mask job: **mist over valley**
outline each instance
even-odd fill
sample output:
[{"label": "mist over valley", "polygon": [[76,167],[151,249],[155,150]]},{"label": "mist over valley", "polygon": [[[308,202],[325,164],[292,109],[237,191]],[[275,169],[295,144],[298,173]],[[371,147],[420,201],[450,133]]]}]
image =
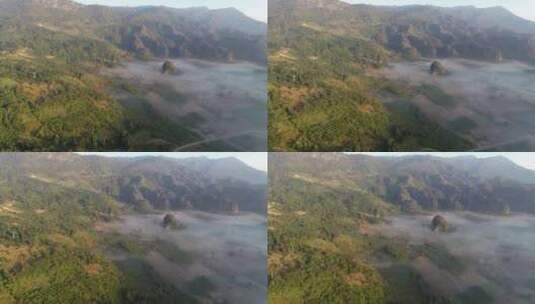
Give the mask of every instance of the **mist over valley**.
[{"label": "mist over valley", "polygon": [[246,62],[227,63],[198,60],[187,60],[177,59],[172,61],[176,68],[171,74],[163,74],[161,61],[140,61],[128,62],[124,66],[108,70],[104,73],[126,80],[135,90],[125,90],[125,86],[118,86],[112,94],[126,107],[142,109],[148,107],[160,115],[172,120],[185,122],[190,129],[202,137],[198,141],[183,145],[168,143],[173,150],[181,151],[196,150],[209,150],[213,147],[226,147],[230,150],[245,151],[264,151],[266,146],[266,83],[267,72],[265,67],[257,64]]},{"label": "mist over valley", "polygon": [[371,303],[471,303],[532,303],[535,295],[534,280],[535,200],[535,171],[518,165],[510,160],[515,156],[477,157],[469,154],[457,157],[443,157],[439,155],[408,155],[385,156],[333,153],[272,153],[270,157],[269,232],[268,244],[269,298],[272,303],[284,303],[290,300],[358,302],[362,298]]},{"label": "mist over valley", "polygon": [[269,86],[269,146],[272,151],[407,151],[532,151],[534,127],[532,123],[534,94],[532,88],[535,57],[535,22],[518,17],[503,7],[480,8],[468,5],[453,7],[426,5],[408,5],[386,6],[349,3],[335,0],[329,1],[273,0],[270,5]]},{"label": "mist over valley", "polygon": [[145,157],[110,157],[64,153],[2,153],[0,157],[0,303],[41,303],[45,302],[108,303],[265,303],[266,285],[266,173],[252,168],[236,157],[212,159],[203,156],[187,158]]},{"label": "mist over valley", "polygon": [[534,66],[516,61],[496,63],[463,59],[439,59],[447,71],[446,75],[430,75],[430,68],[432,60],[411,62],[398,62],[376,72],[379,76],[405,83],[414,88],[416,95],[410,98],[395,96],[387,94],[379,99],[385,103],[394,102],[404,102],[413,104],[426,115],[441,123],[445,128],[475,143],[474,149],[485,151],[530,151],[533,147],[533,131],[535,127],[531,119],[535,110],[535,92],[530,85],[535,81]]},{"label": "mist over valley", "polygon": [[[111,7],[99,5],[85,5],[69,0],[0,0],[0,97],[2,101],[1,114],[0,149],[6,151],[172,151],[263,151],[265,146],[266,111],[265,106],[267,24],[252,19],[235,8],[211,9],[205,7],[175,8],[161,6]],[[176,106],[188,100],[187,107]],[[228,86],[239,81],[243,86]]]},{"label": "mist over valley", "polygon": [[[188,286],[195,286],[199,297],[217,303],[265,303],[267,290],[266,271],[266,218],[257,214],[246,213],[239,215],[214,214],[195,211],[171,212],[185,228],[178,230],[167,230],[162,225],[162,215],[128,215],[113,223],[98,225],[98,229],[104,233],[115,233],[146,242],[157,240],[168,242],[176,247],[177,255],[184,259],[170,260],[160,253],[157,247],[145,253],[143,259],[160,275],[178,288],[187,290]],[[112,246],[106,249],[110,257],[122,264],[135,262],[136,256]]]},{"label": "mist over valley", "polygon": [[[462,268],[456,269],[455,266],[447,265],[448,261],[433,257],[419,256],[407,263],[421,275],[423,283],[431,292],[447,297],[455,297],[467,299],[472,291],[472,303],[486,303],[490,298],[492,303],[531,303],[535,296],[535,289],[533,285],[535,274],[534,261],[535,247],[533,246],[535,239],[535,216],[525,214],[514,214],[506,217],[467,213],[441,212],[440,214],[446,219],[451,231],[444,233],[432,231],[431,224],[434,214],[422,215],[405,215],[387,218],[386,223],[373,227],[373,232],[394,239],[402,239],[414,246],[426,246],[432,248],[447,250],[452,256],[451,264],[460,263]],[[391,261],[385,269],[404,266]],[[488,293],[488,297],[477,294],[476,290],[483,294]]]}]

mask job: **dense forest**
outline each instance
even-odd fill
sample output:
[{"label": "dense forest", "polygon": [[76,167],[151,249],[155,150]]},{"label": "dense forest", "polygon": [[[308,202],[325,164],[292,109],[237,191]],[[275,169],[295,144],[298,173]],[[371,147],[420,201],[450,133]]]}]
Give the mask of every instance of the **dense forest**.
[{"label": "dense forest", "polygon": [[[68,154],[5,154],[0,157],[2,169],[0,173],[0,303],[17,303],[202,303],[193,291],[209,288],[210,284],[202,281],[181,290],[166,280],[141,257],[155,250],[171,261],[187,262],[190,257],[174,244],[163,239],[149,240],[104,232],[99,228],[99,224],[117,221],[121,215],[136,213],[161,213],[163,224],[165,211],[192,209],[223,213],[246,211],[265,213],[265,186],[260,186],[266,176],[230,158],[217,161],[196,159],[192,160],[148,159],[136,160],[114,159]],[[257,178],[258,185],[243,182],[228,175],[206,173],[190,169],[193,162],[216,170],[227,162],[233,163],[237,171]],[[125,261],[110,260],[110,252],[121,252],[132,257]],[[190,205],[177,205],[187,196]],[[159,175],[155,168],[169,168]]]},{"label": "dense forest", "polygon": [[[413,263],[423,259],[428,260],[442,271],[456,275],[462,274],[467,260],[451,253],[451,249],[432,242],[416,243],[404,237],[388,237],[376,232],[380,224],[387,223],[390,216],[466,210],[497,215],[507,215],[511,212],[535,213],[533,197],[535,172],[520,167],[507,160],[499,158],[480,159],[470,158],[401,157],[394,158],[322,153],[292,155],[281,153],[270,154],[269,227],[269,303],[412,303],[492,303],[492,298],[486,291],[475,287],[449,297],[434,294]],[[470,168],[487,167],[481,173]]]},{"label": "dense forest", "polygon": [[[190,128],[188,121],[174,121],[160,115],[148,104],[140,108],[127,108],[111,95],[112,90],[121,89],[136,95],[135,88],[127,81],[103,75],[100,70],[107,67],[113,67],[132,59],[171,58],[199,58],[218,61],[247,60],[264,63],[265,24],[251,20],[237,11],[211,11],[207,9],[184,10],[165,8],[135,8],[127,9],[98,6],[85,6],[69,1],[27,1],[1,0],[0,8],[0,149],[6,151],[80,151],[149,150],[166,151],[200,139],[200,135]],[[217,35],[213,34],[214,27],[220,29]],[[177,37],[179,31],[185,36]]]},{"label": "dense forest", "polygon": [[[406,102],[423,96],[433,104],[446,109],[451,109],[456,99],[435,85],[415,85],[378,76],[373,71],[400,60],[458,57],[489,61],[500,61],[505,58],[533,62],[535,52],[528,42],[532,40],[530,33],[517,33],[518,28],[529,28],[530,22],[521,22],[511,14],[468,8],[444,9],[428,6],[387,7],[363,5],[351,5],[341,1],[292,0],[288,1],[270,1],[269,38],[269,144],[272,151],[414,151],[418,150],[463,151],[474,147],[470,137],[457,135],[454,128],[438,124],[412,103]],[[504,18],[491,19],[496,14]],[[470,24],[477,20],[480,24]]]},{"label": "dense forest", "polygon": [[106,246],[130,246],[134,248],[144,245],[138,241],[118,240],[103,238],[92,228],[95,222],[114,220],[118,214],[125,211],[118,202],[106,196],[83,190],[79,190],[22,177],[10,177],[10,181],[3,180],[0,192],[0,279],[0,299],[2,303],[153,303],[158,300],[164,303],[175,303],[176,298],[196,302],[165,282],[146,265],[135,274],[126,273],[104,255],[103,251]]}]

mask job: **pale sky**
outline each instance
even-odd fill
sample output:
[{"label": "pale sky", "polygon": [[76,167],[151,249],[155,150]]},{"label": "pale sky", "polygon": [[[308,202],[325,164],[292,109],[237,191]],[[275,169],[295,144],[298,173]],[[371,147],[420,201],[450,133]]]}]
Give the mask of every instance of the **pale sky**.
[{"label": "pale sky", "polygon": [[231,157],[239,159],[251,167],[267,172],[267,153],[263,152],[235,152],[237,153],[229,152],[187,152],[173,153],[171,152],[167,153],[163,152],[153,153],[148,152],[146,153],[140,153],[136,152],[132,153],[120,152],[114,152],[96,153],[89,152],[87,153],[78,153],[84,155],[94,155],[112,157],[136,157],[159,156],[174,158],[208,157],[206,158],[217,159]]},{"label": "pale sky", "polygon": [[241,11],[250,17],[260,21],[267,22],[267,0],[74,0],[77,2],[85,4],[97,4],[109,6],[145,6],[149,5],[154,6],[165,6],[178,8],[197,7],[207,7],[212,9],[234,7]]},{"label": "pale sky", "polygon": [[344,0],[345,2],[352,3],[363,3],[375,5],[412,5],[416,4],[421,5],[450,6],[465,6],[472,5],[478,7],[488,7],[501,6],[506,8],[518,16],[534,21],[535,21],[535,0]]},{"label": "pale sky", "polygon": [[459,153],[455,152],[451,153],[441,152],[433,152],[411,153],[405,153],[395,152],[393,153],[350,153],[353,154],[364,154],[376,156],[382,156],[386,157],[399,156],[424,155],[429,155],[439,157],[449,157],[470,156],[474,156],[480,158],[486,158],[491,157],[502,156],[506,157],[511,160],[515,163],[523,167],[528,169],[535,170],[535,153],[510,153],[478,152],[468,152],[464,153],[460,152]]}]

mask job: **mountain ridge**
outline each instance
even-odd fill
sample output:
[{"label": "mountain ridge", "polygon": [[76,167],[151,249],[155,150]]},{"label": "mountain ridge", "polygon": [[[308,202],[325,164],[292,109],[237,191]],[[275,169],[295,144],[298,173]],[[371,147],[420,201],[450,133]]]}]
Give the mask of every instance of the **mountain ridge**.
[{"label": "mountain ridge", "polygon": [[494,157],[483,159],[465,157],[461,158],[444,158],[428,156],[382,157],[363,155],[346,155],[342,154],[318,156],[318,154],[306,155],[294,155],[286,153],[277,153],[270,156],[270,181],[283,185],[292,180],[296,180],[334,189],[334,191],[347,191],[365,193],[400,208],[403,212],[414,213],[425,211],[458,211],[462,210],[494,214],[506,215],[512,212],[520,212],[535,213],[535,171],[523,168],[507,159]]},{"label": "mountain ridge", "polygon": [[[0,22],[5,23],[9,22],[27,25],[39,25],[44,28],[65,31],[75,36],[101,39],[139,58],[162,57],[178,58],[189,57],[226,61],[246,60],[265,64],[265,54],[266,24],[250,18],[235,8],[216,9],[198,8],[174,8],[163,6],[123,7],[109,7],[101,5],[84,5],[68,0],[25,0],[21,3],[17,0],[1,0]],[[60,11],[68,11],[68,14],[61,14]]]},{"label": "mountain ridge", "polygon": [[[64,153],[5,153],[0,155],[0,164],[3,168],[0,177],[7,181],[18,180],[31,180],[35,182],[51,183],[65,187],[84,190],[108,195],[129,207],[142,212],[189,209],[194,209],[212,212],[246,212],[265,213],[266,174],[251,168],[237,159],[232,159],[231,166],[236,169],[231,172],[210,171],[188,165],[188,160],[161,157],[137,158],[110,157]],[[205,159],[207,163],[227,163],[230,159],[216,160]],[[257,173],[256,180],[250,180]],[[264,175],[264,179],[258,177]]]},{"label": "mountain ridge", "polygon": [[[535,23],[517,16],[503,8],[479,8],[467,6],[455,7],[443,7],[427,5],[395,6],[378,6],[366,4],[349,4],[338,0],[320,1],[304,1],[290,0],[286,2],[275,1],[271,9],[272,15],[271,19],[275,25],[275,29],[279,28],[278,20],[286,9],[290,12],[283,14],[292,22],[320,21],[325,32],[328,28],[334,33],[345,31],[356,38],[363,35],[373,44],[382,46],[403,56],[412,58],[423,57],[461,57],[501,62],[502,58],[529,61],[535,60],[535,48],[526,42],[535,36]],[[513,39],[519,42],[517,46],[510,46],[502,41]],[[326,5],[337,9],[322,13],[321,9]],[[351,30],[348,24],[355,24]],[[515,48],[522,48],[522,52]]]},{"label": "mountain ridge", "polygon": [[[477,149],[480,140],[465,130],[456,128],[464,119],[447,121],[432,116],[455,103],[460,98],[442,88],[438,78],[429,84],[402,78],[389,77],[390,70],[395,71],[397,64],[430,64],[434,61],[468,59],[488,63],[509,63],[519,61],[523,64],[535,64],[535,22],[526,21],[500,9],[458,8],[444,8],[433,6],[378,6],[363,4],[350,4],[337,0],[321,1],[289,0],[271,2],[269,9],[269,117],[269,147],[271,151],[400,151],[469,151]],[[494,19],[493,14],[500,13],[506,17]],[[468,11],[464,15],[457,11]],[[482,18],[474,18],[474,13]],[[427,105],[428,100],[433,107]]]}]

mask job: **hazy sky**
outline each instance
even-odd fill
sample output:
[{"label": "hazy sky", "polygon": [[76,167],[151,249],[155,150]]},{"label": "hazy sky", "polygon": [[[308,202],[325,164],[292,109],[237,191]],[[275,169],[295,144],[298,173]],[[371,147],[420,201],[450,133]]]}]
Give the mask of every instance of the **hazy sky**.
[{"label": "hazy sky", "polygon": [[521,17],[535,21],[535,0],[344,0],[345,2],[354,3],[364,3],[378,5],[407,5],[414,4],[444,6],[463,6],[472,5],[478,7],[486,7],[501,6],[506,8]]},{"label": "hazy sky", "polygon": [[180,8],[205,6],[211,8],[222,8],[235,7],[247,15],[255,19],[266,22],[267,20],[267,0],[74,0],[77,2],[85,4],[97,4],[111,6],[142,6],[147,5],[164,6]]},{"label": "hazy sky", "polygon": [[421,153],[361,153],[364,154],[379,156],[398,156],[421,155],[431,155],[439,157],[447,157],[470,156],[475,156],[479,158],[483,158],[499,156],[504,156],[508,158],[517,164],[523,167],[530,169],[535,170],[535,153],[469,153],[438,153],[425,152]]},{"label": "hazy sky", "polygon": [[206,157],[214,159],[230,157],[234,157],[239,159],[250,166],[258,170],[267,171],[267,153],[263,152],[255,152],[257,153],[250,152],[238,153],[216,152],[212,153],[206,152],[191,152],[169,153],[127,153],[119,152],[115,153],[109,152],[104,153],[80,153],[78,154],[89,155],[109,156],[114,157],[129,157],[152,156],[161,156],[177,158],[204,157]]}]

